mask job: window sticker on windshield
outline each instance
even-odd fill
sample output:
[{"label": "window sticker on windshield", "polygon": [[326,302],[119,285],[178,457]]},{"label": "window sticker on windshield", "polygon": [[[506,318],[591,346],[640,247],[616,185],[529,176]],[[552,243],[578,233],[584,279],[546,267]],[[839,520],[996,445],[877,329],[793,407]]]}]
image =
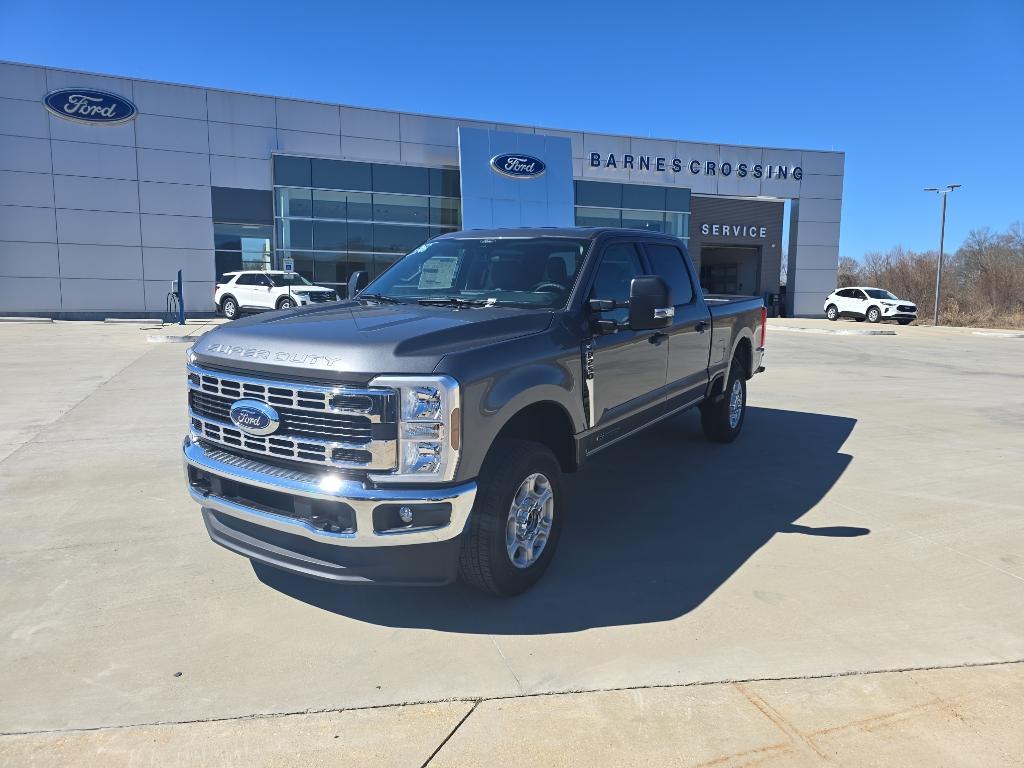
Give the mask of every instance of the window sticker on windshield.
[{"label": "window sticker on windshield", "polygon": [[438,256],[428,260],[422,265],[418,285],[422,289],[443,289],[452,287],[458,263],[458,257],[452,256]]}]

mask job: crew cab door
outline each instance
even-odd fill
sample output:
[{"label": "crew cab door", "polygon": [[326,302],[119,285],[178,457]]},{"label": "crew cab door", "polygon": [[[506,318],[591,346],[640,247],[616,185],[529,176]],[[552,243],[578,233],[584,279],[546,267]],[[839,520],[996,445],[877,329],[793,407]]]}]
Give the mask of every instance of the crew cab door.
[{"label": "crew cab door", "polygon": [[[592,377],[587,380],[590,414],[590,426],[600,431],[600,443],[606,443],[630,430],[634,425],[622,421],[664,400],[668,347],[660,331],[637,331],[624,328],[614,333],[595,334],[587,355],[591,356]],[[604,246],[588,298],[613,300],[624,305],[628,302],[632,278],[647,274],[637,243],[624,241],[613,241]],[[597,318],[625,323],[628,317],[628,309],[624,307],[592,315]],[[600,447],[592,442],[588,450]]]},{"label": "crew cab door", "polygon": [[662,278],[669,287],[675,313],[670,325],[660,331],[667,336],[668,357],[667,368],[667,405],[669,410],[687,405],[703,396],[708,382],[708,369],[711,340],[711,316],[700,292],[689,261],[680,248],[671,243],[647,241],[643,244],[652,272]]}]

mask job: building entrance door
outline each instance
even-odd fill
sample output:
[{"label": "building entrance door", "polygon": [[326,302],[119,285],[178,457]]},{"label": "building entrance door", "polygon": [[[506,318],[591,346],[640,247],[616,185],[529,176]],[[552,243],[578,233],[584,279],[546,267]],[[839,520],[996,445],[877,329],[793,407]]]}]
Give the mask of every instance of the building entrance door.
[{"label": "building entrance door", "polygon": [[705,292],[710,293],[749,295],[760,295],[761,248],[757,246],[702,246],[700,252],[700,281]]}]

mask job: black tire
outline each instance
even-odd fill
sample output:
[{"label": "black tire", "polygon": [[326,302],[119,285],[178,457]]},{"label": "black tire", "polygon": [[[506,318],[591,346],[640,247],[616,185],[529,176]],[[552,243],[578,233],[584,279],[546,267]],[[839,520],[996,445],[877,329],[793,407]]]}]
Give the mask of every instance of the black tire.
[{"label": "black tire", "polygon": [[[559,540],[566,507],[561,468],[554,454],[545,445],[520,439],[501,439],[492,446],[478,478],[478,491],[461,547],[458,573],[464,582],[478,589],[506,597],[520,594],[540,579],[554,555]],[[553,496],[553,514],[549,535],[536,560],[525,568],[514,566],[506,545],[506,531],[512,504],[521,485],[534,473],[541,473],[548,479]]]},{"label": "black tire", "polygon": [[899,325],[904,326],[908,325],[913,321],[910,319],[898,319],[898,321]]},{"label": "black tire", "polygon": [[[739,360],[734,359],[731,366],[729,377],[722,395],[717,401],[713,399],[706,402],[700,407],[702,428],[707,439],[720,443],[731,443],[738,437],[742,429],[746,413],[746,374]],[[734,424],[730,422],[730,406],[733,389],[738,384],[740,392],[740,411],[738,421]]]},{"label": "black tire", "polygon": [[290,309],[296,306],[296,302],[289,297],[284,297],[278,301],[277,306],[278,309]]},{"label": "black tire", "polygon": [[838,308],[834,305],[829,305],[826,309],[826,318],[831,321],[836,321],[839,316]]},{"label": "black tire", "polygon": [[235,320],[239,315],[239,308],[236,301],[233,297],[229,296],[222,300],[221,308],[224,315],[228,320]]},{"label": "black tire", "polygon": [[870,307],[867,311],[865,317],[868,322],[874,324],[879,323],[881,319],[881,311],[876,307]]}]

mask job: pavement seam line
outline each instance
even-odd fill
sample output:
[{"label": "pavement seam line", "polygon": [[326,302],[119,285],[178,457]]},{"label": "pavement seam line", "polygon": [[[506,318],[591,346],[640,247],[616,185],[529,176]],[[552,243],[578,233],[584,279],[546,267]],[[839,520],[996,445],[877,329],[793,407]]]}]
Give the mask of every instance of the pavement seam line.
[{"label": "pavement seam line", "polygon": [[489,635],[493,645],[499,654],[506,668],[512,676],[521,694],[525,694],[526,692],[520,680],[499,645],[497,641],[493,635]]},{"label": "pavement seam line", "polygon": [[434,758],[442,749],[473,713],[482,700],[478,699],[473,704],[469,711],[465,714],[448,734],[421,765],[420,768],[426,768]]},{"label": "pavement seam line", "polygon": [[599,688],[588,688],[483,697],[458,697],[419,700],[375,705],[333,708],[310,709],[243,715],[236,715],[175,721],[161,721],[73,728],[44,729],[20,731],[0,731],[0,737],[80,733],[108,730],[199,724],[204,723],[264,719],[356,711],[366,711],[462,702],[478,704],[483,702],[596,693],[608,693],[643,690],[656,690],[754,683],[796,681],[803,680],[825,680],[835,678],[1005,666],[1024,664],[1024,658],[1006,660],[927,666],[916,666],[897,668],[774,677],[731,679]]}]

